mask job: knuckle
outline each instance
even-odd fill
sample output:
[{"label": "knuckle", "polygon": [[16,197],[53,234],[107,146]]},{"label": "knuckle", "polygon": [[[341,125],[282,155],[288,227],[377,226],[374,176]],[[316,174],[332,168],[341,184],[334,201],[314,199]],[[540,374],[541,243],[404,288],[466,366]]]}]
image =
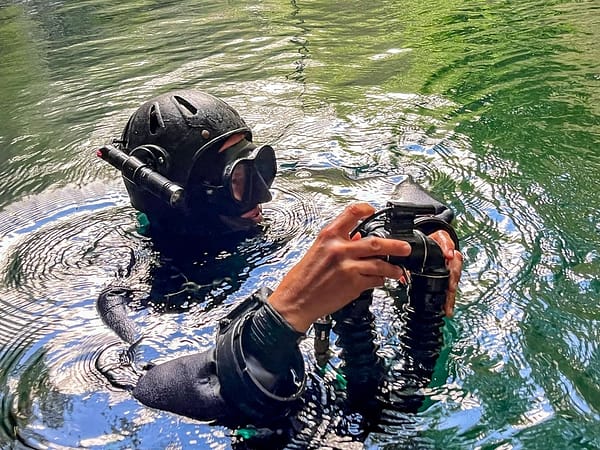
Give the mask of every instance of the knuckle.
[{"label": "knuckle", "polygon": [[360,204],[356,203],[351,203],[353,204],[348,205],[345,209],[348,214],[355,216],[360,216],[362,212]]},{"label": "knuckle", "polygon": [[382,247],[381,243],[378,238],[372,237],[370,237],[365,240],[369,243],[368,244],[369,249],[375,252],[380,251]]},{"label": "knuckle", "polygon": [[329,241],[324,248],[324,256],[326,261],[331,264],[338,263],[344,259],[345,251],[345,247],[342,242],[336,241]]},{"label": "knuckle", "polygon": [[329,224],[324,227],[321,230],[318,235],[318,239],[321,241],[326,241],[336,237],[336,233],[335,228],[333,224]]},{"label": "knuckle", "polygon": [[338,241],[335,241],[330,243],[329,250],[331,254],[337,257],[342,256],[345,252],[345,247],[342,243]]}]

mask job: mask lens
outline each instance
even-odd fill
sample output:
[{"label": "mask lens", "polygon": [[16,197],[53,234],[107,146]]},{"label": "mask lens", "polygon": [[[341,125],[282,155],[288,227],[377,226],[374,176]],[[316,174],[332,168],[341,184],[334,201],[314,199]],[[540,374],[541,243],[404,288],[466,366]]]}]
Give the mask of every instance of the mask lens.
[{"label": "mask lens", "polygon": [[240,202],[244,200],[244,195],[247,190],[247,184],[249,180],[249,170],[247,161],[239,161],[235,166],[231,174],[231,181],[230,179],[232,197],[236,200]]},{"label": "mask lens", "polygon": [[230,193],[231,199],[242,204],[256,204],[265,202],[271,199],[269,189],[274,179],[277,170],[275,156],[273,149],[269,146],[263,146],[243,158],[239,159],[227,167],[224,173],[223,180],[223,186],[227,186]]}]

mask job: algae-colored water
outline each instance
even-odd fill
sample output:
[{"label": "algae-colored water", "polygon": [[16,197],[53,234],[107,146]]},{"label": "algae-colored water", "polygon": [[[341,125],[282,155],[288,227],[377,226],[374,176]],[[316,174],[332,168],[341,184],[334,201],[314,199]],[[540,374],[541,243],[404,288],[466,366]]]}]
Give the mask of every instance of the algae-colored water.
[{"label": "algae-colored water", "polygon": [[[98,320],[94,305],[96,296],[135,252],[141,265],[156,257],[135,230],[135,216],[116,172],[95,158],[95,149],[120,133],[129,115],[144,100],[173,88],[199,88],[220,96],[238,109],[254,130],[255,140],[276,147],[280,172],[274,187],[274,201],[265,209],[272,223],[263,239],[246,242],[234,252],[205,262],[211,268],[185,284],[202,298],[171,314],[141,305],[132,314],[147,334],[141,357],[157,361],[209,347],[216,320],[230,304],[262,285],[275,286],[323,225],[349,202],[363,200],[382,207],[395,182],[407,173],[454,207],[466,262],[455,316],[445,324],[446,344],[425,407],[407,426],[385,429],[366,438],[366,448],[466,448],[581,449],[600,448],[600,204],[600,6],[597,1],[347,1],[230,1],[126,2],[87,0],[43,2],[0,1],[0,271],[0,448],[229,448],[231,431],[145,408],[100,375],[95,364],[108,349],[119,347],[118,339]],[[316,448],[328,445],[326,434],[313,441]]]}]

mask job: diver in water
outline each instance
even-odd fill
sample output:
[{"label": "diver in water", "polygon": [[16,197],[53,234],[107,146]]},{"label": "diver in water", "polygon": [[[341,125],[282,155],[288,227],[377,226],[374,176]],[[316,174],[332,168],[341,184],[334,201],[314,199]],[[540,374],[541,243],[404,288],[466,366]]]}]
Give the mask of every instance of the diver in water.
[{"label": "diver in water", "polygon": [[[208,351],[181,357],[152,367],[143,374],[132,389],[133,396],[145,405],[205,421],[212,420],[231,426],[250,424],[268,426],[298,410],[305,387],[306,371],[298,343],[315,321],[337,314],[366,292],[383,285],[385,278],[404,280],[407,274],[403,268],[381,258],[407,258],[411,252],[411,245],[400,239],[352,234],[358,223],[374,213],[374,208],[364,202],[349,206],[321,231],[307,253],[289,272],[273,292],[262,289],[238,305],[220,321],[214,347]],[[98,150],[98,155],[121,171],[133,207],[146,215],[149,223],[148,232],[160,251],[195,240],[206,241],[222,236],[235,240],[246,233],[254,233],[262,219],[261,205],[271,200],[270,188],[277,171],[274,149],[268,145],[257,146],[253,143],[251,130],[233,108],[221,100],[200,91],[182,90],[163,94],[143,104],[130,118],[120,139]],[[115,282],[102,291],[96,304],[103,321],[125,341],[133,344],[138,334],[125,309],[132,296],[132,289]],[[439,229],[428,229],[428,235],[438,244],[449,272],[449,279],[443,307],[446,314],[451,314],[462,265],[457,239],[451,228],[443,226]],[[446,213],[448,208],[436,201],[436,212]],[[437,342],[440,334],[436,335],[423,337]],[[425,191],[419,191],[420,196],[430,200]],[[337,316],[340,323],[346,318]]]}]

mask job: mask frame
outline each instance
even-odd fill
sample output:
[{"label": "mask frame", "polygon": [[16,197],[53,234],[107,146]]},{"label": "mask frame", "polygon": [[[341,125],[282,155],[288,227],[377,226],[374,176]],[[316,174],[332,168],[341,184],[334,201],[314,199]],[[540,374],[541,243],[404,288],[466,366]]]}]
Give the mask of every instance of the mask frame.
[{"label": "mask frame", "polygon": [[[201,190],[207,200],[218,213],[230,216],[237,216],[253,208],[258,204],[270,201],[272,197],[269,189],[273,182],[277,172],[275,152],[269,144],[258,147],[243,138],[240,142],[221,152],[205,156],[205,158],[196,160],[205,171],[204,173],[193,168],[190,172],[192,178],[198,178],[199,182],[194,182],[194,191]],[[212,182],[206,181],[206,167],[223,167],[221,176],[214,176]],[[240,176],[242,179],[240,187]]]}]

